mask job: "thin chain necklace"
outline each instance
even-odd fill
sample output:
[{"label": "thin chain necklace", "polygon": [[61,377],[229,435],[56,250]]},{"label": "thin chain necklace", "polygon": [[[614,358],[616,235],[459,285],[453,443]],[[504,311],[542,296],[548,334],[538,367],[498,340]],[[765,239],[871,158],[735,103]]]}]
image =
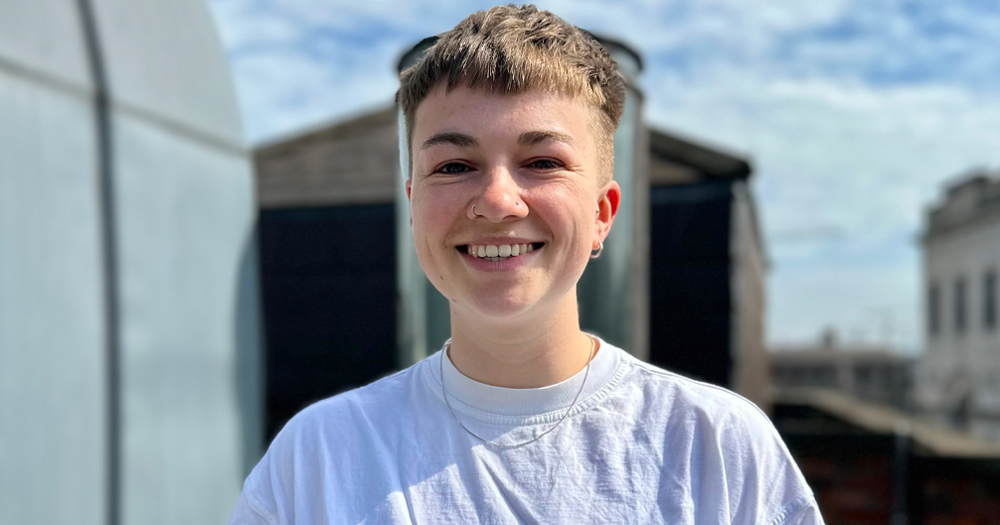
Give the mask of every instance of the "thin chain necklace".
[{"label": "thin chain necklace", "polygon": [[451,343],[450,338],[446,343],[439,361],[440,375],[443,396],[448,410],[459,425],[463,429],[469,434],[488,447],[495,449],[516,449],[530,444],[540,439],[553,431],[565,420],[575,407],[579,398],[584,388],[589,373],[590,365],[596,349],[596,339],[588,334],[591,344],[591,349],[590,356],[586,365],[583,380],[579,389],[571,404],[564,412],[561,418],[552,426],[529,440],[520,443],[506,444],[490,441],[478,435],[467,428],[461,421],[453,410],[448,400],[448,396],[445,390],[443,368],[443,361],[447,358]]}]

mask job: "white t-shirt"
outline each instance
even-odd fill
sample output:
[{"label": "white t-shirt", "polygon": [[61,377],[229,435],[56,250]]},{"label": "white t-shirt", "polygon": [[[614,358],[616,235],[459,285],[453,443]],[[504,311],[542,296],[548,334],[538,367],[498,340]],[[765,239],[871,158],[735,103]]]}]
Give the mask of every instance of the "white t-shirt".
[{"label": "white t-shirt", "polygon": [[229,524],[513,524],[658,523],[681,524],[822,524],[814,497],[769,420],[756,406],[734,393],[656,368],[602,341],[576,406],[557,429],[525,447],[503,450],[486,446],[462,429],[444,403],[438,366],[442,366],[449,403],[464,425],[484,438],[502,443],[518,443],[550,428],[560,418],[582,386],[584,371],[559,384],[535,389],[508,389],[481,384],[461,374],[440,351],[402,372],[317,403],[300,412],[281,431],[245,483]]}]

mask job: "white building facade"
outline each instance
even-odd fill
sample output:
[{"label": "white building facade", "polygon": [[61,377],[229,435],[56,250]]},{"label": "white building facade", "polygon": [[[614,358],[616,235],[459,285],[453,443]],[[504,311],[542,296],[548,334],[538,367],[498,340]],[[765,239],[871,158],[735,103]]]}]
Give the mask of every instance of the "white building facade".
[{"label": "white building facade", "polygon": [[923,245],[926,352],[919,365],[917,397],[923,409],[945,416],[955,422],[992,435],[1000,435],[1000,377],[1000,323],[998,279],[1000,272],[1000,174],[979,173],[965,178],[950,187],[943,201],[930,210]]}]

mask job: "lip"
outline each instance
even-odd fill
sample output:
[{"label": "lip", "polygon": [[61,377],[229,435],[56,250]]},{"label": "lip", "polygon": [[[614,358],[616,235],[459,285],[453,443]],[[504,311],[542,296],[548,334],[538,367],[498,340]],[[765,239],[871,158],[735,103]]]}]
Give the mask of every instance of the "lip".
[{"label": "lip", "polygon": [[[506,272],[516,270],[531,262],[540,251],[544,250],[548,246],[543,244],[542,246],[531,251],[526,254],[517,256],[494,262],[459,251],[460,256],[473,268],[479,271],[488,272]],[[492,244],[489,242],[481,242],[476,241],[469,244]],[[514,238],[507,238],[508,243],[513,244]]]},{"label": "lip", "polygon": [[487,237],[480,237],[464,242],[457,243],[456,246],[463,245],[492,245],[515,244],[534,244],[544,242],[536,239],[516,237],[492,236]]}]

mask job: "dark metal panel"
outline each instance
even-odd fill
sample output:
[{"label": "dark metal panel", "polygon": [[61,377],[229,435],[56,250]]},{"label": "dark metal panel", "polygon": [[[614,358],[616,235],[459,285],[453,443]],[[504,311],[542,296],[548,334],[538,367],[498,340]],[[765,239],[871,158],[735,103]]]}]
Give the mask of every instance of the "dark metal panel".
[{"label": "dark metal panel", "polygon": [[394,204],[382,204],[296,209],[274,209],[262,211],[260,221],[260,249],[267,356],[267,431],[269,440],[291,416],[309,404],[347,389],[366,384],[394,370],[396,363],[396,280],[395,213]]},{"label": "dark metal panel", "polygon": [[650,360],[670,370],[725,386],[729,385],[732,366],[730,347],[731,320],[730,259],[730,220],[732,195],[729,181],[679,186],[658,186],[651,189],[650,308]]}]

